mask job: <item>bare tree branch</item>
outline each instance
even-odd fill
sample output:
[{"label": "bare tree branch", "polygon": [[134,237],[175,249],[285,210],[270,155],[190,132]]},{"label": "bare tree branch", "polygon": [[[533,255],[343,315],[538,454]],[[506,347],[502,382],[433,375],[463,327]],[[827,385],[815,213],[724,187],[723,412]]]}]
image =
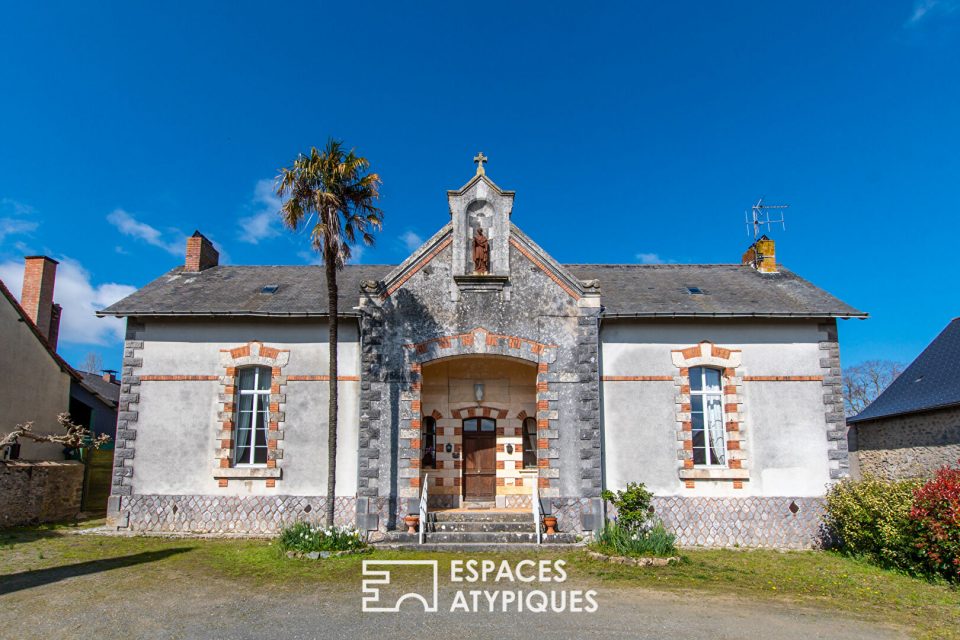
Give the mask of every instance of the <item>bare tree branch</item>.
[{"label": "bare tree branch", "polygon": [[902,372],[906,366],[901,363],[885,360],[872,360],[844,369],[842,379],[845,412],[848,417],[860,413],[888,387]]},{"label": "bare tree branch", "polygon": [[69,413],[59,413],[56,420],[66,432],[62,434],[37,434],[32,431],[33,421],[18,425],[13,431],[0,438],[0,448],[10,445],[17,444],[20,438],[24,438],[37,442],[59,444],[68,448],[84,448],[91,447],[96,449],[110,441],[110,436],[103,434],[93,437],[91,432],[86,428],[71,421]]}]

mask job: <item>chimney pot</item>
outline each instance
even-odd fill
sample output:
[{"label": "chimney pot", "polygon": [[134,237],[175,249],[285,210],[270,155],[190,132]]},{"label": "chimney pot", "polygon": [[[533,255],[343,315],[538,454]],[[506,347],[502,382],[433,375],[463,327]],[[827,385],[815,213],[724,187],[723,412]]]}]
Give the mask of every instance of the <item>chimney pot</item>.
[{"label": "chimney pot", "polygon": [[59,331],[60,311],[58,304],[55,311],[53,300],[56,272],[58,262],[46,256],[26,256],[23,283],[21,295],[21,305],[41,334],[49,341],[53,338],[51,345],[55,347]]},{"label": "chimney pot", "polygon": [[219,259],[219,253],[210,241],[198,231],[195,231],[193,235],[187,239],[186,256],[184,271],[189,272],[199,272],[211,267],[217,266]]},{"label": "chimney pot", "polygon": [[776,262],[774,241],[763,234],[749,247],[742,257],[742,264],[751,266],[761,273],[777,273],[779,268]]}]

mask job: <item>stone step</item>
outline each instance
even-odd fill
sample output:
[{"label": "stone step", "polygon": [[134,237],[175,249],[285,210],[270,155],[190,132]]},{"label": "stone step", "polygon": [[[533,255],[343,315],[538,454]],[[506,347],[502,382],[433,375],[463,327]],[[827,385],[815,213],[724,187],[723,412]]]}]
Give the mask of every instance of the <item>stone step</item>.
[{"label": "stone step", "polygon": [[[533,531],[525,532],[461,532],[441,533],[429,532],[424,534],[424,541],[431,543],[484,543],[507,544],[536,544],[536,536]],[[571,543],[576,541],[574,534],[555,534],[549,538],[551,542]]]},{"label": "stone step", "polygon": [[532,520],[521,522],[498,522],[454,521],[430,522],[426,525],[425,532],[465,532],[469,533],[492,532],[504,533],[517,532],[534,532],[534,526]]},{"label": "stone step", "polygon": [[430,543],[418,544],[415,540],[407,542],[397,542],[391,541],[378,543],[374,545],[377,549],[416,552],[443,552],[464,554],[471,553],[535,552],[542,551],[564,551],[581,548],[580,544],[545,542],[539,545],[534,544],[500,543]]},{"label": "stone step", "polygon": [[428,517],[431,522],[502,522],[506,523],[523,522],[528,522],[532,528],[532,513],[501,511],[487,511],[479,510],[477,511],[438,511],[428,512]]}]

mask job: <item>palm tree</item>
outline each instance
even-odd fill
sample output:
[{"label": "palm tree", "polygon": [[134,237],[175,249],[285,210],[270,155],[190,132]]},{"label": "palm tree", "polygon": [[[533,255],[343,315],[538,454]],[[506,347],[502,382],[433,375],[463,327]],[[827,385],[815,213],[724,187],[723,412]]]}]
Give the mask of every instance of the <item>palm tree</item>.
[{"label": "palm tree", "polygon": [[312,246],[319,254],[325,270],[328,296],[329,330],[329,374],[328,463],[326,525],[333,526],[336,472],[338,394],[337,378],[338,372],[337,346],[338,342],[338,296],[337,273],[351,257],[351,246],[359,238],[369,247],[375,242],[371,232],[382,228],[382,211],[377,206],[381,181],[378,174],[369,172],[369,162],[352,150],[345,152],[341,141],[330,139],[322,150],[312,147],[308,155],[300,154],[290,167],[281,169],[276,182],[276,192],[282,201],[280,214],[285,226],[294,231],[313,224],[310,236]]}]

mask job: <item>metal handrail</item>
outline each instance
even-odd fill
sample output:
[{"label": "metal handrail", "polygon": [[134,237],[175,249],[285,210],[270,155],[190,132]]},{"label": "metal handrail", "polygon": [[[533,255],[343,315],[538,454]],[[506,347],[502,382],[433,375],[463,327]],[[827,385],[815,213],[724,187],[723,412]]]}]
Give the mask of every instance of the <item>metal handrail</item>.
[{"label": "metal handrail", "polygon": [[427,520],[428,516],[427,511],[429,475],[425,473],[423,480],[423,484],[420,499],[419,509],[420,523],[418,535],[419,536],[418,543],[423,545],[424,541],[424,534],[427,524]]},{"label": "metal handrail", "polygon": [[540,518],[540,507],[538,487],[538,478],[534,478],[535,481],[532,488],[532,509],[534,525],[536,537],[536,544],[541,544],[542,538]]}]

